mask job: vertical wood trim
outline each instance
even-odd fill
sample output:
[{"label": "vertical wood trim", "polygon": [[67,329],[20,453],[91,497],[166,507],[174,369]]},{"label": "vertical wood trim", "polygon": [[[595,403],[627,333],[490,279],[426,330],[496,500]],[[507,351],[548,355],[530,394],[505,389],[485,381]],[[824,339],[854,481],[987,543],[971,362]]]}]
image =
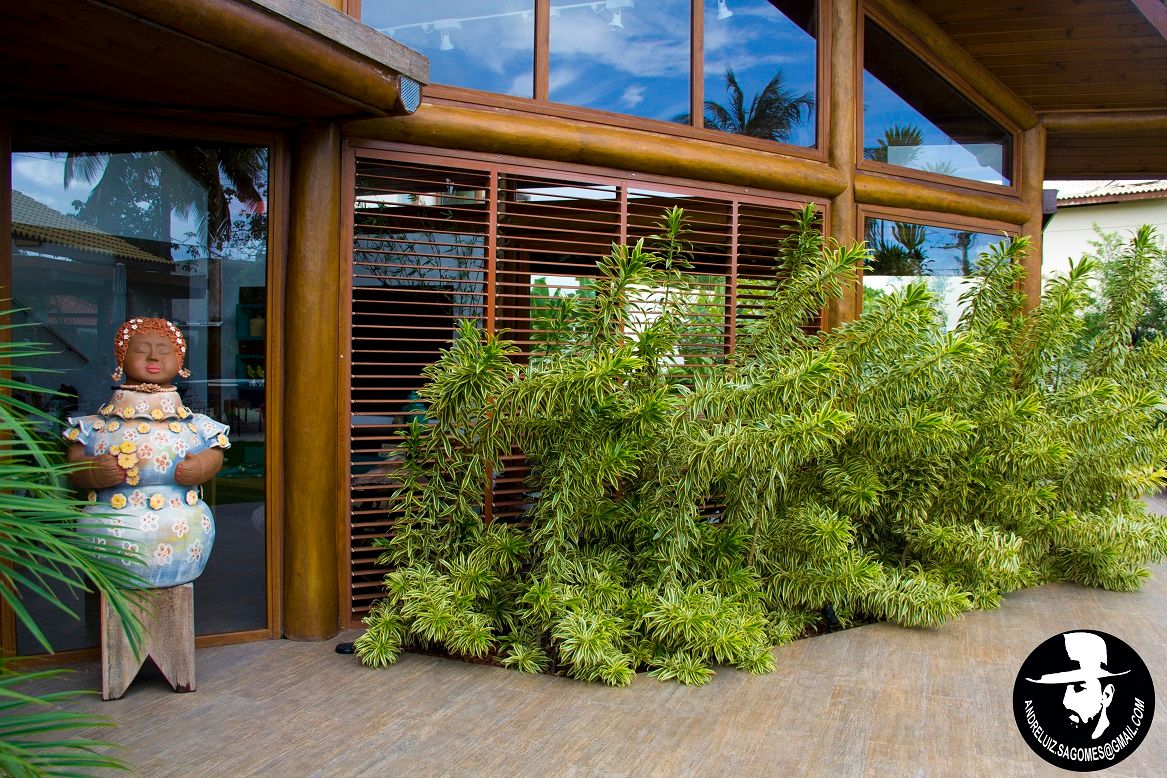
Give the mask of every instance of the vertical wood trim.
[{"label": "vertical wood trim", "polygon": [[361,19],[362,13],[362,0],[340,0],[343,6],[341,10],[350,16],[356,19]]},{"label": "vertical wood trim", "polygon": [[1042,193],[1044,181],[1047,137],[1045,126],[1038,125],[1023,132],[1021,170],[1023,199],[1031,211],[1030,217],[1022,226],[1022,233],[1030,239],[1030,249],[1025,261],[1026,274],[1023,284],[1026,309],[1031,309],[1039,305],[1041,293],[1041,269],[1043,249],[1043,200]]},{"label": "vertical wood trim", "polygon": [[704,127],[704,99],[703,95],[704,83],[704,0],[691,0],[690,7],[691,22],[690,29],[690,125],[697,127]]},{"label": "vertical wood trim", "polygon": [[[0,113],[0,310],[4,310],[12,306],[12,228],[11,217],[12,207],[11,158],[12,154],[11,141],[11,126],[7,118]],[[6,604],[0,603],[0,656],[10,656],[16,652],[16,635],[15,616]],[[7,333],[0,331],[0,337],[7,338]]]},{"label": "vertical wood trim", "polygon": [[352,318],[355,215],[355,183],[356,153],[346,142],[342,148],[340,194],[341,198],[340,260],[339,306],[338,347],[340,361],[337,414],[342,434],[338,436],[336,460],[340,469],[337,481],[337,505],[341,507],[336,540],[339,555],[337,570],[338,613],[342,623],[351,619],[352,609],[352,532],[351,475],[352,429],[351,416],[352,370]]},{"label": "vertical wood trim", "polygon": [[281,475],[284,471],[283,387],[284,383],[284,283],[287,271],[290,170],[291,161],[286,139],[280,138],[269,145],[269,204],[266,315],[268,325],[265,361],[267,366],[265,388],[265,481],[267,556],[267,625],[269,637],[279,637],[282,623],[283,542],[284,510]]},{"label": "vertical wood trim", "polygon": [[[832,168],[844,176],[846,187],[831,200],[829,236],[840,243],[848,243],[861,239],[862,235],[856,214],[854,177],[861,139],[862,105],[862,60],[859,52],[861,31],[858,0],[824,0],[822,12],[829,11],[829,41],[823,41],[829,48],[829,121],[827,135],[828,161]],[[844,297],[829,302],[824,314],[823,329],[829,329],[857,318],[862,294],[862,279],[858,277],[850,289],[844,289]]]},{"label": "vertical wood trim", "polygon": [[[338,125],[314,125],[301,128],[294,141],[290,217],[290,244],[285,303],[287,318],[285,353],[286,371],[284,425],[289,430],[312,422],[317,432],[316,440],[339,440],[345,432],[333,401],[340,378],[336,348],[339,339],[341,242],[340,133]],[[337,526],[344,521],[343,506],[337,503],[339,464],[332,446],[311,446],[289,435],[285,443],[284,499],[286,536],[284,546],[284,634],[291,639],[326,639],[339,632]]]},{"label": "vertical wood trim", "polygon": [[497,231],[498,227],[499,173],[497,168],[491,168],[489,182],[490,190],[488,194],[487,212],[488,217],[485,276],[484,280],[486,284],[486,305],[484,325],[485,332],[494,334],[497,297],[497,254],[498,246]]},{"label": "vertical wood trim", "polygon": [[729,335],[728,352],[732,357],[736,349],[738,275],[739,271],[739,231],[741,202],[735,198],[731,205],[730,244],[730,277],[728,281],[727,298],[727,326]]},{"label": "vertical wood trim", "polygon": [[534,99],[544,101],[549,100],[549,50],[550,28],[550,0],[536,0],[535,9],[535,33],[533,69]]},{"label": "vertical wood trim", "polygon": [[[486,261],[484,271],[484,279],[486,290],[483,327],[485,333],[492,334],[496,331],[497,279],[497,256],[498,242],[497,238],[500,194],[499,172],[497,167],[492,167],[489,176],[489,187],[487,207],[487,216],[488,220],[487,233]],[[484,523],[488,526],[493,523],[494,472],[485,472],[485,479],[483,514]]]}]

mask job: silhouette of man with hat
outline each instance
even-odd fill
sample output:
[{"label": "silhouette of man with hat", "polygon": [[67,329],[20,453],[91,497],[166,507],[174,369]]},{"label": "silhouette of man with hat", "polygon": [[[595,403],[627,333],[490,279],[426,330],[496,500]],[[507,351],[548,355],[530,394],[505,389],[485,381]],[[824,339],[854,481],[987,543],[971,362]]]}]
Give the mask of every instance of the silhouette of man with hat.
[{"label": "silhouette of man with hat", "polygon": [[1030,682],[1044,684],[1066,684],[1063,702],[1071,725],[1076,729],[1084,729],[1096,721],[1091,738],[1098,739],[1110,724],[1105,711],[1113,699],[1115,685],[1108,683],[1103,687],[1101,680],[1124,675],[1131,671],[1113,672],[1106,668],[1107,648],[1104,639],[1096,634],[1084,632],[1071,632],[1064,635],[1065,649],[1070,661],[1079,665],[1076,669],[1046,674],[1037,679],[1027,678]]}]

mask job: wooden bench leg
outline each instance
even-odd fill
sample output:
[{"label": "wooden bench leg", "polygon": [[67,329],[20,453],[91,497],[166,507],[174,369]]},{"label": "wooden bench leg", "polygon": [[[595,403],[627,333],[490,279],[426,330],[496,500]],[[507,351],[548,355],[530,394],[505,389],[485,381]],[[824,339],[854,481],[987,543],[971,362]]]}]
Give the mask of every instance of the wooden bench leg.
[{"label": "wooden bench leg", "polygon": [[102,657],[102,696],[105,701],[121,698],[147,658],[151,658],[176,692],[188,692],[196,690],[195,674],[193,602],[193,582],[178,586],[129,592],[142,624],[142,637],[138,652],[134,652],[123,631],[121,619],[102,597],[101,609]]}]

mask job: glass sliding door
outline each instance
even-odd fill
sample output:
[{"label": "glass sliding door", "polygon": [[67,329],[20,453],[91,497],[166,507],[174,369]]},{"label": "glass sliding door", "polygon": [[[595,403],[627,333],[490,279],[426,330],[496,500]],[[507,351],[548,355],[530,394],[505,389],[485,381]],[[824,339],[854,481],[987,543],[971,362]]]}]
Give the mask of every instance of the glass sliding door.
[{"label": "glass sliding door", "polygon": [[[185,405],[229,425],[231,442],[222,472],[203,488],[216,519],[217,535],[209,564],[195,586],[197,633],[211,634],[267,629],[266,408],[266,333],[268,149],[262,147],[177,145],[167,148],[110,151],[30,150],[12,154],[12,295],[22,338],[47,344],[51,353],[34,366],[53,372],[30,372],[22,378],[62,393],[33,398],[64,423],[66,416],[93,414],[110,397],[114,330],[130,316],[162,317],[173,321],[187,335],[189,379],[176,382]],[[80,621],[61,620],[55,613],[36,613],[56,651],[98,645],[98,606],[91,597],[74,605]],[[18,632],[16,649],[21,653],[39,650],[29,635]],[[29,595],[26,603],[35,610],[38,598]]]}]

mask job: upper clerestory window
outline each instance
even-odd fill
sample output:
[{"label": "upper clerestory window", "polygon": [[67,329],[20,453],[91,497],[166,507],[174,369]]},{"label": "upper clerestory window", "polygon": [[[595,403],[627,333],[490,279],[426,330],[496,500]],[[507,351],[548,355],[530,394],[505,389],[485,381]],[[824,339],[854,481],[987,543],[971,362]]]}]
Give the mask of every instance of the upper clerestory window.
[{"label": "upper clerestory window", "polygon": [[864,24],[863,57],[863,157],[868,160],[985,183],[1009,186],[1012,182],[1013,137],[904,46],[867,17]]},{"label": "upper clerestory window", "polygon": [[[539,40],[536,0],[362,0],[362,21],[428,57],[432,82],[440,84],[639,117],[805,147],[814,147],[818,139],[818,0],[551,0],[543,7],[549,15],[547,38]],[[546,70],[536,79],[536,67]]]}]

